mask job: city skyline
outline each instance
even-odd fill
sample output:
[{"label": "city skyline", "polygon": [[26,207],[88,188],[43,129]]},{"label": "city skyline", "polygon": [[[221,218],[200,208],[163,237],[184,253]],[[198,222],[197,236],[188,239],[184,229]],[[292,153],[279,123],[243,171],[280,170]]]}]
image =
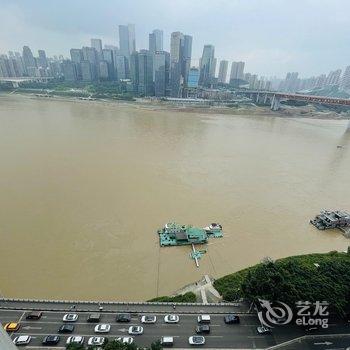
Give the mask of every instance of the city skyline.
[{"label": "city skyline", "polygon": [[[156,27],[164,31],[164,51],[170,51],[170,37],[172,32],[179,31],[193,36],[192,65],[199,66],[199,60],[204,45],[209,44],[215,45],[216,60],[242,61],[246,62],[246,69],[260,75],[284,77],[289,71],[297,71],[304,77],[321,74],[335,68],[346,68],[350,51],[347,46],[346,29],[349,22],[346,17],[346,9],[350,6],[344,1],[324,1],[321,9],[316,1],[303,1],[303,9],[309,10],[296,13],[296,9],[286,2],[282,13],[280,2],[270,0],[264,1],[264,7],[255,0],[245,3],[238,1],[219,1],[219,6],[209,1],[191,2],[178,1],[164,4],[158,1],[149,1],[148,6],[154,13],[143,18],[144,8],[141,2],[132,1],[128,4],[117,2],[113,3],[102,1],[92,9],[92,2],[87,1],[83,7],[87,19],[81,19],[77,12],[81,7],[79,1],[69,6],[60,6],[57,13],[52,14],[43,1],[35,0],[37,10],[35,13],[25,4],[16,1],[0,0],[3,16],[0,33],[0,46],[2,53],[12,50],[17,50],[24,45],[29,45],[33,51],[44,48],[49,56],[62,54],[69,58],[69,48],[89,44],[91,38],[101,38],[105,44],[116,45],[118,41],[118,23],[135,23],[136,50],[148,48],[149,35]],[[310,21],[311,12],[315,14],[316,20]],[[333,34],[338,40],[331,40]]]}]

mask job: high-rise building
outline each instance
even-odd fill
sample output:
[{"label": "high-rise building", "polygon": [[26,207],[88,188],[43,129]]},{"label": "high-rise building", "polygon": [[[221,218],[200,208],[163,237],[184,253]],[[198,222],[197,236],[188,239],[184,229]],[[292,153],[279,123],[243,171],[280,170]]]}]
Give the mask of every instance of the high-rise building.
[{"label": "high-rise building", "polygon": [[82,80],[85,81],[90,81],[94,80],[92,71],[91,64],[89,61],[85,60],[84,59],[81,63],[82,76]]},{"label": "high-rise building", "polygon": [[339,85],[340,81],[341,71],[342,73],[341,69],[336,69],[338,70],[332,71],[330,72],[327,77],[325,85],[328,86],[332,86]]},{"label": "high-rise building", "polygon": [[0,58],[0,77],[9,77],[11,76],[10,73],[8,59],[6,55],[1,55]]},{"label": "high-rise building", "polygon": [[165,51],[156,51],[153,57],[154,62],[153,63],[155,74],[154,84],[155,96],[159,97],[166,96],[168,87],[169,79],[170,54]]},{"label": "high-rise building", "polygon": [[163,31],[158,29],[154,29],[149,35],[149,51],[153,54],[157,51],[163,51]]},{"label": "high-rise building", "polygon": [[200,70],[200,75],[199,84],[203,86],[210,86],[213,76],[213,71],[214,59],[215,49],[213,45],[204,45],[203,51],[201,59]]},{"label": "high-rise building", "polygon": [[191,64],[192,48],[192,36],[188,35],[184,35],[183,47],[182,58],[182,68],[183,86],[182,97],[187,97],[187,93],[188,77]]},{"label": "high-rise building", "polygon": [[108,80],[109,78],[109,74],[108,65],[107,61],[101,60],[99,63],[99,79],[102,80]]},{"label": "high-rise building", "polygon": [[171,34],[170,53],[170,95],[173,97],[181,97],[181,85],[183,81],[181,74],[182,68],[182,54],[184,42],[184,35],[180,32],[174,32]]},{"label": "high-rise building", "polygon": [[189,71],[188,82],[188,88],[193,89],[198,88],[200,73],[200,69],[196,67],[191,67]]},{"label": "high-rise building", "polygon": [[76,66],[74,62],[70,60],[63,60],[61,64],[62,73],[63,73],[65,81],[76,81],[77,79],[77,73]]},{"label": "high-rise building", "polygon": [[140,50],[138,57],[138,77],[139,81],[138,88],[138,94],[146,96],[150,96],[154,94],[153,83],[153,55],[147,50]]},{"label": "high-rise building", "polygon": [[47,53],[43,50],[38,50],[38,64],[39,62],[38,66],[43,68],[47,68],[48,66],[46,54]]},{"label": "high-rise building", "polygon": [[[84,61],[88,61],[90,64],[90,68],[92,80],[96,80],[98,76],[98,57],[96,49],[91,47],[83,47],[82,49],[83,59]],[[87,74],[88,71],[85,66],[85,73]],[[87,76],[89,75],[84,75]]]},{"label": "high-rise building", "polygon": [[95,49],[100,60],[102,57],[102,40],[100,39],[92,38],[91,41],[91,47]]},{"label": "high-rise building", "polygon": [[31,68],[36,68],[36,63],[33,55],[30,48],[27,46],[23,46],[23,54],[22,54],[24,66],[27,73],[28,75],[28,69]]},{"label": "high-rise building", "polygon": [[244,80],[244,70],[245,62],[232,62],[230,76],[230,84],[235,84],[235,81],[242,80]]},{"label": "high-rise building", "polygon": [[83,59],[83,54],[81,49],[76,49],[72,48],[71,50],[70,48],[70,52],[71,60],[76,63],[80,63]]},{"label": "high-rise building", "polygon": [[105,62],[107,62],[108,74],[109,79],[112,80],[116,78],[116,76],[114,66],[114,59],[113,50],[111,49],[106,49],[106,48],[102,50],[102,57]]},{"label": "high-rise building", "polygon": [[115,65],[115,69],[116,75],[118,80],[125,79],[127,78],[128,64],[126,57],[123,55],[116,55],[114,58]]},{"label": "high-rise building", "polygon": [[218,77],[218,82],[221,83],[225,84],[226,83],[228,67],[228,61],[226,60],[222,60],[220,61]]},{"label": "high-rise building", "polygon": [[133,89],[133,93],[136,94],[138,94],[139,74],[139,67],[138,52],[136,51],[130,55],[130,62],[129,66],[130,70],[130,78],[132,82]]},{"label": "high-rise building", "polygon": [[341,90],[350,90],[350,66],[347,66],[342,77],[340,87]]},{"label": "high-rise building", "polygon": [[129,58],[132,52],[136,51],[135,30],[135,25],[133,24],[129,24],[125,25],[119,25],[119,42],[120,54],[124,55],[125,57]]}]

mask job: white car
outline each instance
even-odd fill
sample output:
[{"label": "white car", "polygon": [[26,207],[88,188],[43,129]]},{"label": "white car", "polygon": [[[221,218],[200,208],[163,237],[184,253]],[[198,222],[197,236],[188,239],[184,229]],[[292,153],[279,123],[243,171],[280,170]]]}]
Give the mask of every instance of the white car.
[{"label": "white car", "polygon": [[165,324],[166,323],[178,323],[179,321],[179,316],[174,314],[169,314],[164,317]]},{"label": "white car", "polygon": [[155,315],[143,315],[141,318],[141,323],[150,324],[155,324],[157,319]]},{"label": "white car", "polygon": [[63,322],[76,322],[78,319],[78,314],[65,314],[63,317]]},{"label": "white car", "polygon": [[134,342],[134,338],[132,337],[119,337],[115,340],[124,344],[132,344]]},{"label": "white car", "polygon": [[13,342],[16,345],[25,345],[29,344],[31,340],[31,336],[26,336],[22,335],[24,336],[19,336],[14,339]]},{"label": "white car", "polygon": [[102,346],[104,344],[105,340],[105,338],[103,337],[96,336],[98,337],[90,337],[88,340],[88,345],[91,346]]},{"label": "white car", "polygon": [[110,324],[97,324],[94,329],[95,333],[107,333],[109,332],[111,327]]},{"label": "white car", "polygon": [[131,335],[139,335],[143,334],[143,327],[141,326],[130,326],[128,330],[128,333]]},{"label": "white car", "polygon": [[257,329],[257,333],[262,335],[267,334],[271,334],[271,329],[267,327],[263,326],[258,326]]},{"label": "white car", "polygon": [[204,345],[205,343],[205,338],[202,336],[193,336],[189,337],[189,344],[192,345]]},{"label": "white car", "polygon": [[82,345],[84,342],[84,337],[82,336],[70,336],[69,338],[68,336],[66,343],[67,345],[72,344],[78,344]]}]

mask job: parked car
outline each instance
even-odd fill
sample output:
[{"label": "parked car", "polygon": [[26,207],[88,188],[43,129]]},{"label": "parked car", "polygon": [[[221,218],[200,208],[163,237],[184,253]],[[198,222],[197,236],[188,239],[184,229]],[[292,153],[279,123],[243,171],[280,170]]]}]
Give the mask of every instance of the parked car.
[{"label": "parked car", "polygon": [[42,314],[42,312],[40,311],[34,311],[30,312],[28,315],[27,313],[26,319],[31,320],[37,320],[41,318]]},{"label": "parked car", "polygon": [[88,340],[88,345],[91,346],[101,346],[105,343],[105,339],[104,337],[96,336],[94,337],[90,337]]},{"label": "parked car", "polygon": [[84,342],[84,337],[82,336],[70,336],[69,338],[68,336],[66,343],[67,345],[72,344],[77,344],[82,345]]},{"label": "parked car", "polygon": [[101,317],[100,313],[92,313],[88,316],[87,321],[87,322],[96,323],[98,323],[100,321],[100,317]]},{"label": "parked car", "polygon": [[31,340],[31,336],[25,335],[21,335],[23,336],[19,336],[15,338],[14,337],[13,343],[18,346],[23,345],[27,345],[29,344]]},{"label": "parked car", "polygon": [[257,329],[257,333],[261,335],[270,334],[271,334],[271,329],[267,327],[263,326],[258,326]]},{"label": "parked car", "polygon": [[131,314],[127,313],[123,313],[121,314],[117,314],[116,317],[116,322],[130,322],[131,320]]},{"label": "parked car", "polygon": [[169,347],[173,346],[174,342],[174,338],[170,336],[165,336],[161,338],[160,342],[163,347]]},{"label": "parked car", "polygon": [[206,324],[210,323],[211,320],[210,315],[199,315],[197,318],[198,323],[206,323]]},{"label": "parked car", "polygon": [[19,330],[20,328],[20,323],[12,322],[5,324],[4,329],[8,332],[15,332]]},{"label": "parked car", "polygon": [[143,315],[141,318],[141,323],[150,324],[155,324],[157,319],[155,315]]},{"label": "parked car", "polygon": [[236,324],[240,323],[240,319],[238,315],[230,314],[225,316],[224,317],[224,322],[227,324]]},{"label": "parked car", "polygon": [[131,326],[130,328],[129,326],[128,333],[131,335],[139,335],[143,334],[143,327],[141,326]]},{"label": "parked car", "polygon": [[72,333],[74,330],[74,325],[70,324],[64,324],[61,326],[60,327],[58,331],[60,333]]},{"label": "parked car", "polygon": [[100,324],[96,325],[94,329],[95,333],[107,333],[109,332],[111,327],[110,324]]},{"label": "parked car", "polygon": [[164,317],[165,324],[166,323],[178,323],[179,321],[179,316],[174,314],[169,314]]},{"label": "parked car", "polygon": [[205,343],[205,338],[202,336],[193,336],[189,337],[189,344],[192,345],[204,345]]},{"label": "parked car", "polygon": [[49,335],[45,337],[42,342],[43,345],[57,345],[59,343],[60,339],[60,337],[56,335]]},{"label": "parked car", "polygon": [[198,334],[207,333],[207,334],[210,333],[210,326],[205,324],[206,325],[200,325],[195,328],[196,333]]},{"label": "parked car", "polygon": [[78,314],[73,314],[69,313],[71,314],[65,314],[63,317],[63,322],[76,322],[78,319]]},{"label": "parked car", "polygon": [[132,344],[134,342],[134,338],[132,337],[119,337],[115,340],[124,344]]}]

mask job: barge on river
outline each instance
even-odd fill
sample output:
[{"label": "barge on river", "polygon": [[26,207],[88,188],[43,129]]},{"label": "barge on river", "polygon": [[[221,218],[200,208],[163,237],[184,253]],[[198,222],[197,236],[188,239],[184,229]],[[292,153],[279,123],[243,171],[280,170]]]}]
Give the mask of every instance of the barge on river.
[{"label": "barge on river", "polygon": [[344,211],[333,211],[323,210],[312,220],[309,222],[319,229],[322,230],[338,228],[342,229],[343,228],[350,227],[350,215],[348,212]]}]

